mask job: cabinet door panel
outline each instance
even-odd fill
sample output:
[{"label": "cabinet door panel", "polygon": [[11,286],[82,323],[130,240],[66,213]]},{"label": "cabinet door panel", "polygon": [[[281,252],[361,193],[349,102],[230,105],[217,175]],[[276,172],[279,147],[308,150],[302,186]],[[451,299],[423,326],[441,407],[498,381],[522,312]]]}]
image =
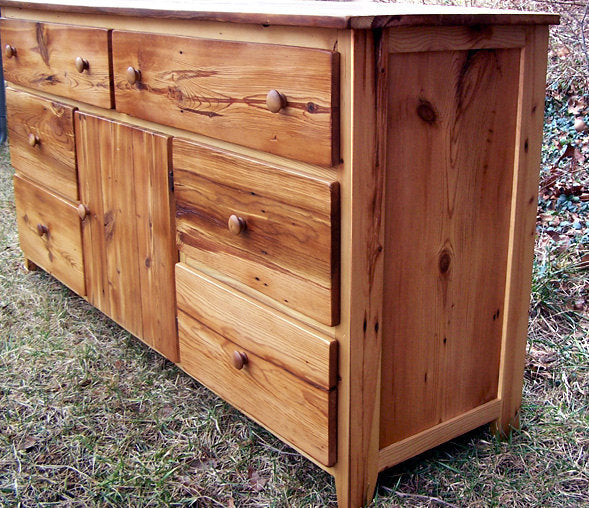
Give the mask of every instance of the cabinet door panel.
[{"label": "cabinet door panel", "polygon": [[86,114],[76,113],[77,144],[81,199],[91,212],[83,225],[83,241],[88,263],[86,272],[88,300],[132,333],[173,361],[177,361],[177,344],[175,318],[175,303],[173,266],[177,260],[168,180],[170,139],[166,136]]}]

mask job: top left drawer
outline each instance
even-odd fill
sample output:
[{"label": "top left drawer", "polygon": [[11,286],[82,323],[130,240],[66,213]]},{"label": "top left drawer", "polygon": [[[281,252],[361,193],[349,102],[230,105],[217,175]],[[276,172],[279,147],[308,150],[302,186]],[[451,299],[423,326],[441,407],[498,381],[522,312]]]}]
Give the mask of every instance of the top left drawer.
[{"label": "top left drawer", "polygon": [[113,99],[110,70],[109,30],[98,28],[83,27],[12,19],[1,19],[0,24],[5,79],[10,82],[34,89],[69,98],[104,108],[113,108]]}]

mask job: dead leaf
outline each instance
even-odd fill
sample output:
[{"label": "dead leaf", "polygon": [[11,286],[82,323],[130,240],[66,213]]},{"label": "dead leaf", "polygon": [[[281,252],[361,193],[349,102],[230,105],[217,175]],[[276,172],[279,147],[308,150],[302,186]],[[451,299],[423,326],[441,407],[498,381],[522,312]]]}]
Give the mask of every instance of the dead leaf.
[{"label": "dead leaf", "polygon": [[567,58],[570,54],[570,50],[566,46],[562,45],[563,46],[559,46],[556,50],[556,53],[559,58],[563,59]]},{"label": "dead leaf", "polygon": [[250,466],[248,469],[248,473],[249,483],[251,487],[254,492],[259,492],[263,490],[268,480],[267,478],[262,478],[257,471]]},{"label": "dead leaf", "polygon": [[162,418],[168,418],[172,413],[173,412],[173,408],[171,406],[165,405],[167,406],[162,407],[158,412],[159,417]]},{"label": "dead leaf", "polygon": [[577,132],[583,132],[589,129],[583,118],[579,117],[577,118],[576,118],[574,123],[574,127]]},{"label": "dead leaf", "polygon": [[31,437],[27,437],[19,444],[18,449],[26,451],[28,451],[35,447],[37,445],[38,441],[35,437],[29,436]]},{"label": "dead leaf", "polygon": [[587,104],[584,97],[571,97],[568,101],[568,112],[572,115],[577,116],[582,114],[587,108]]}]

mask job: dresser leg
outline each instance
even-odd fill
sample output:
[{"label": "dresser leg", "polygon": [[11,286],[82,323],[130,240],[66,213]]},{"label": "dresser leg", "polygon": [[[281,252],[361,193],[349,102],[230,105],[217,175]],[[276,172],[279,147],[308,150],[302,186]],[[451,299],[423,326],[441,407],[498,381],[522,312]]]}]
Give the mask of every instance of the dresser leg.
[{"label": "dresser leg", "polygon": [[374,468],[363,468],[365,471],[355,471],[354,473],[346,472],[342,472],[335,475],[336,488],[338,508],[361,508],[370,504],[374,496],[378,474],[376,467]]},{"label": "dresser leg", "polygon": [[40,268],[28,258],[25,258],[24,262],[24,266],[27,271],[27,272],[31,272],[36,271]]}]

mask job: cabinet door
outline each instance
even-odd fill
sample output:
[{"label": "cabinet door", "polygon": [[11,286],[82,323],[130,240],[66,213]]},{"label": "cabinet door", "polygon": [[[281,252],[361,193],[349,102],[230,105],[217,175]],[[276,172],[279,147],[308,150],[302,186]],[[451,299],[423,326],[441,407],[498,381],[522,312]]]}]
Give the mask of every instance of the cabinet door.
[{"label": "cabinet door", "polygon": [[167,136],[84,113],[76,113],[75,117],[81,200],[89,212],[81,227],[86,263],[86,280],[88,300],[122,326],[173,361],[177,361],[177,337],[175,319],[174,266],[177,260],[172,211],[173,204],[169,183],[170,163],[169,159],[171,139]]}]

